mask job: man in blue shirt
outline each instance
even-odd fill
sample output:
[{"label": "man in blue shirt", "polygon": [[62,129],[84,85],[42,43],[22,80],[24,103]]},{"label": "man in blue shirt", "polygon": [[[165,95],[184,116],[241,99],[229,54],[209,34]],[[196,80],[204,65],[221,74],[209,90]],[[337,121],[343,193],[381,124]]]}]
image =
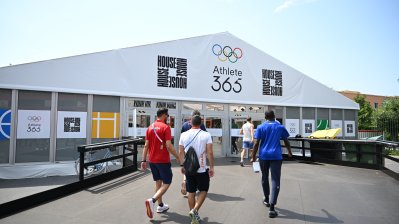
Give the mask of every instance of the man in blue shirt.
[{"label": "man in blue shirt", "polygon": [[[191,119],[183,123],[182,127],[181,132],[182,133],[186,131],[191,129],[192,128]],[[193,110],[191,115],[193,116],[191,117],[197,116],[195,115],[200,116],[200,111],[198,110]],[[206,128],[203,123],[201,123],[200,128],[204,131],[206,131]]]},{"label": "man in blue shirt", "polygon": [[[252,156],[252,161],[255,161],[257,152],[260,145],[259,156],[259,162],[262,173],[262,185],[264,196],[264,204],[268,207],[270,207],[269,213],[269,217],[273,218],[278,215],[274,208],[276,204],[280,188],[280,183],[282,160],[282,151],[280,143],[280,139],[284,140],[285,146],[288,151],[288,156],[292,158],[292,153],[290,144],[288,140],[289,134],[285,127],[275,120],[275,116],[274,111],[270,110],[265,113],[266,121],[257,127],[255,134],[255,141],[254,150]],[[269,178],[268,180],[269,172],[270,168],[272,187],[270,194]]]}]

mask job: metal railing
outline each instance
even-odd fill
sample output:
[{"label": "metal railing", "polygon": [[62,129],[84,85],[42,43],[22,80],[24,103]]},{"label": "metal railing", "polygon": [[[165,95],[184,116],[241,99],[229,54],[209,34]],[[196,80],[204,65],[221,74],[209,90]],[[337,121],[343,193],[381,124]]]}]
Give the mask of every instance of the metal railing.
[{"label": "metal railing", "polygon": [[289,138],[289,142],[300,142],[299,147],[298,144],[292,144],[291,148],[301,150],[301,155],[294,155],[294,159],[331,163],[335,164],[359,167],[377,169],[386,169],[384,164],[385,158],[393,161],[399,164],[399,159],[389,155],[385,152],[385,148],[395,148],[399,147],[399,143],[397,142],[375,140],[353,140],[331,139],[320,139],[298,138]]},{"label": "metal railing", "polygon": [[[131,166],[133,171],[137,171],[137,155],[138,151],[137,146],[144,144],[144,140],[141,138],[137,138],[133,139],[128,139],[112,141],[85,145],[78,146],[79,158],[79,182],[84,180],[85,169],[91,166],[102,163],[106,163],[113,160],[122,159],[122,169],[126,167],[126,160],[128,156],[133,156]],[[105,158],[88,161],[85,160],[85,154],[89,152],[97,151],[107,149],[111,151],[114,151],[119,148],[122,153],[118,155],[112,156]]]}]

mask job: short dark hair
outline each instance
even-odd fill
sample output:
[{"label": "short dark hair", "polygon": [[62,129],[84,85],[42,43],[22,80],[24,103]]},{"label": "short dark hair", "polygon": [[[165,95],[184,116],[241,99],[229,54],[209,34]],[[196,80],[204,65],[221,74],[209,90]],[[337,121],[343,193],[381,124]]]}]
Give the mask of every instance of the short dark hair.
[{"label": "short dark hair", "polygon": [[195,116],[196,115],[200,116],[201,115],[199,110],[196,109],[192,111],[191,116]]},{"label": "short dark hair", "polygon": [[249,122],[251,122],[252,118],[250,117],[249,116],[246,120]]},{"label": "short dark hair", "polygon": [[194,115],[191,120],[192,125],[195,126],[200,126],[201,124],[201,117],[197,115]]},{"label": "short dark hair", "polygon": [[275,115],[273,110],[268,110],[270,111],[266,111],[265,114],[265,118],[268,120],[274,120],[275,119]]},{"label": "short dark hair", "polygon": [[157,117],[160,117],[165,114],[167,115],[168,113],[168,109],[166,108],[162,108],[158,109],[157,113]]}]

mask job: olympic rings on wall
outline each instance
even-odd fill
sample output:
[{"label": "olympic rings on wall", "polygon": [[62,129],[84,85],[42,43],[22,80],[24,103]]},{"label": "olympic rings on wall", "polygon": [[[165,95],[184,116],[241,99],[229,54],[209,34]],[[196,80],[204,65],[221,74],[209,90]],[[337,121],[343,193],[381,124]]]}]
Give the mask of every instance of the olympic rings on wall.
[{"label": "olympic rings on wall", "polygon": [[41,116],[28,116],[28,120],[32,122],[39,122],[41,120]]},{"label": "olympic rings on wall", "polygon": [[218,44],[214,44],[216,45],[213,45],[212,50],[213,54],[217,56],[220,61],[224,62],[228,59],[231,63],[235,63],[239,60],[238,59],[242,58],[243,54],[242,50],[239,48],[238,47],[233,49],[229,46],[226,46],[222,47],[222,46]]}]

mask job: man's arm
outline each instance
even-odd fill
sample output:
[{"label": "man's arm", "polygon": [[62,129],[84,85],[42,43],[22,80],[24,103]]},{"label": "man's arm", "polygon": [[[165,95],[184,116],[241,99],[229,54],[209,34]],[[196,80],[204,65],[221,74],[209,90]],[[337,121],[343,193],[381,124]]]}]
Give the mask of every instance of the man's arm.
[{"label": "man's arm", "polygon": [[147,168],[147,164],[146,162],[148,151],[149,145],[149,141],[147,140],[145,140],[145,143],[143,152],[141,165],[141,169],[144,170]]},{"label": "man's arm", "polygon": [[178,164],[182,164],[181,163],[179,156],[176,151],[174,147],[171,142],[171,140],[167,140],[166,143],[166,147],[170,154],[171,153],[177,160]]},{"label": "man's arm", "polygon": [[183,145],[179,145],[179,154],[180,160],[181,164],[180,162],[181,169],[181,173],[184,174],[185,174],[185,171],[183,165],[182,167],[185,155],[184,147]]},{"label": "man's arm", "polygon": [[287,139],[285,139],[283,140],[286,148],[287,148],[288,152],[288,157],[292,157],[292,152],[289,140]]},{"label": "man's arm", "polygon": [[255,144],[253,150],[251,162],[255,162],[256,160],[256,154],[257,154],[260,143],[260,140],[256,139],[255,140]]},{"label": "man's arm", "polygon": [[214,175],[214,162],[213,149],[213,145],[214,144],[210,143],[206,145],[207,159],[208,157],[210,169],[209,172],[210,177],[213,177]]}]

